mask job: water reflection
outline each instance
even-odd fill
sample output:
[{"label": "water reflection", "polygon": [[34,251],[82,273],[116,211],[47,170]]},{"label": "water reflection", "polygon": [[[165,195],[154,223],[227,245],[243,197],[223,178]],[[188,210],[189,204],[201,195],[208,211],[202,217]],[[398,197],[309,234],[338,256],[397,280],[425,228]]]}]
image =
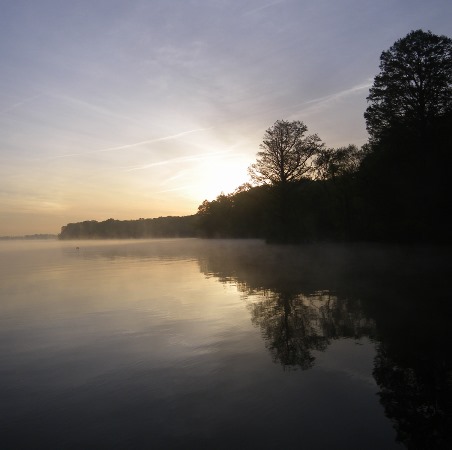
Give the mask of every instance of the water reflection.
[{"label": "water reflection", "polygon": [[273,356],[274,361],[278,362],[286,368],[295,368],[308,369],[313,366],[315,359],[313,355],[313,350],[324,351],[333,339],[346,338],[360,339],[365,336],[369,337],[373,335],[374,325],[373,321],[364,317],[358,307],[353,311],[344,299],[339,298],[328,293],[320,293],[309,296],[288,292],[278,292],[264,291],[261,295],[261,300],[251,301],[249,306],[252,322],[260,327],[268,348]]},{"label": "water reflection", "polygon": [[0,438],[4,448],[231,448],[388,449],[397,447],[387,413],[404,447],[418,449],[452,448],[450,432],[452,402],[451,309],[448,288],[450,270],[449,251],[434,249],[387,248],[363,246],[313,246],[291,247],[268,246],[258,241],[210,241],[191,239],[119,242],[97,242],[63,243],[3,247],[0,259],[0,415],[5,418]]},{"label": "water reflection", "polygon": [[353,247],[335,246],[278,247],[274,246],[249,248],[232,245],[208,254],[200,263],[201,269],[206,275],[214,276],[224,283],[236,283],[248,304],[252,322],[259,327],[274,360],[286,368],[311,369],[315,363],[314,351],[324,351],[335,339],[368,337],[378,343],[373,374],[380,390],[380,400],[397,433],[397,440],[408,448],[421,449],[452,448],[452,353],[449,346],[452,341],[452,310],[447,286],[451,267],[448,249],[428,248],[406,248],[357,246]]}]

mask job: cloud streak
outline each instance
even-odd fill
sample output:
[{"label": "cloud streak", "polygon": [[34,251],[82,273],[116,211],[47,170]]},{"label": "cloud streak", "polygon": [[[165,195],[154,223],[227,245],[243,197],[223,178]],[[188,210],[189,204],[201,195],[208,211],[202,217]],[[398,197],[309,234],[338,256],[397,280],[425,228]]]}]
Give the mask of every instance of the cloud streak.
[{"label": "cloud streak", "polygon": [[209,130],[209,128],[199,128],[162,137],[148,140],[141,141],[133,143],[110,147],[86,152],[74,153],[56,156],[50,159],[66,158],[71,157],[82,156],[99,153],[108,152],[133,148],[148,144],[177,139],[190,134],[203,131]]},{"label": "cloud streak", "polygon": [[169,159],[148,164],[146,164],[130,168],[126,170],[128,172],[147,169],[160,166],[171,164],[189,162],[197,162],[210,159],[215,158],[221,155],[228,153],[228,151],[219,151],[217,152],[203,153],[201,154]]},{"label": "cloud streak", "polygon": [[22,107],[22,106],[34,101],[35,100],[44,96],[45,94],[40,93],[42,94],[37,94],[24,99],[20,101],[15,103],[9,107],[0,111],[0,115],[3,115]]},{"label": "cloud streak", "polygon": [[266,9],[269,8],[273,7],[277,5],[285,2],[287,0],[275,0],[275,1],[265,4],[259,7],[245,12],[242,16],[243,17],[249,16],[250,15],[254,15],[254,14]]},{"label": "cloud streak", "polygon": [[344,98],[368,88],[372,86],[372,84],[369,80],[364,83],[359,84],[351,88],[340,91],[333,94],[306,101],[302,104],[309,105],[323,105],[337,101]]}]

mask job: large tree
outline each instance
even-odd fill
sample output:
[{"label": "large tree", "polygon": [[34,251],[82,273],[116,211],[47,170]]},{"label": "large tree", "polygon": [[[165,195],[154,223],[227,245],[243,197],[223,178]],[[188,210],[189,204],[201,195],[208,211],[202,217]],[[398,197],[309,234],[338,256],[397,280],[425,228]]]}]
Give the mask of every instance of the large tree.
[{"label": "large tree", "polygon": [[395,128],[405,128],[423,135],[435,118],[443,116],[452,111],[452,40],[445,36],[440,36],[420,30],[412,31],[405,37],[396,41],[390,49],[382,53],[380,59],[380,73],[375,77],[373,85],[367,98],[369,105],[364,115],[369,133],[372,139],[379,140],[385,133]]},{"label": "large tree", "polygon": [[306,176],[313,170],[312,163],[313,158],[323,146],[318,136],[316,134],[305,136],[308,127],[301,121],[295,121],[277,120],[273,126],[266,130],[264,137],[263,142],[260,146],[261,151],[257,152],[257,161],[249,167],[248,171],[252,180],[258,184],[286,184],[293,181],[298,181],[304,176]]},{"label": "large tree", "polygon": [[450,199],[452,192],[452,159],[450,130],[452,126],[452,40],[445,36],[440,36],[417,29],[395,42],[393,46],[381,55],[380,72],[375,78],[368,99],[369,104],[365,116],[370,137],[369,151],[360,167],[359,175],[360,185],[359,192],[362,208],[367,210],[362,216],[367,222],[363,229],[369,238],[397,241],[451,241],[449,225],[444,219],[451,212]]}]

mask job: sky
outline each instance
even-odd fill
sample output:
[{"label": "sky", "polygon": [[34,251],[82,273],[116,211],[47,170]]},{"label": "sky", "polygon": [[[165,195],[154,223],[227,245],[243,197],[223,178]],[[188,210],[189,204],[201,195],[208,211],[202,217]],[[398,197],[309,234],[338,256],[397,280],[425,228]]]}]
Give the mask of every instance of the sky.
[{"label": "sky", "polygon": [[58,232],[64,224],[86,220],[132,219],[194,214],[204,199],[212,200],[221,193],[228,193],[249,180],[246,169],[254,162],[265,131],[277,120],[300,120],[308,126],[308,134],[316,133],[328,147],[364,144],[368,138],[363,117],[369,88],[379,69],[379,54],[412,30],[419,29],[452,37],[452,0],[181,0],[1,0],[0,17],[0,236]]}]

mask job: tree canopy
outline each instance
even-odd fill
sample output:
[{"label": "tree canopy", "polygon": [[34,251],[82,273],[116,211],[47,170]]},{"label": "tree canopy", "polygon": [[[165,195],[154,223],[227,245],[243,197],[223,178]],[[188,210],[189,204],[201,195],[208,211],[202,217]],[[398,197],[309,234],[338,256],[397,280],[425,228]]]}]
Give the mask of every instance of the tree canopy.
[{"label": "tree canopy", "polygon": [[369,105],[364,115],[368,131],[371,137],[378,140],[386,132],[395,127],[403,126],[422,133],[430,124],[433,119],[452,111],[452,40],[445,36],[434,35],[429,31],[417,30],[411,32],[405,37],[396,41],[390,49],[382,53],[380,59],[380,73],[375,77],[373,85],[367,98]]},{"label": "tree canopy", "polygon": [[303,176],[307,176],[312,170],[312,159],[323,146],[320,139],[316,134],[304,136],[308,129],[306,125],[300,121],[295,121],[277,120],[273,126],[266,130],[264,137],[263,142],[260,146],[261,151],[257,153],[257,161],[249,167],[248,171],[251,178],[256,184],[284,184],[293,181],[299,181]]},{"label": "tree canopy", "polygon": [[360,165],[365,153],[355,145],[352,144],[345,147],[335,148],[325,148],[321,149],[315,161],[316,173],[318,179],[332,179],[333,181],[339,177],[347,175],[351,175],[358,172]]}]

